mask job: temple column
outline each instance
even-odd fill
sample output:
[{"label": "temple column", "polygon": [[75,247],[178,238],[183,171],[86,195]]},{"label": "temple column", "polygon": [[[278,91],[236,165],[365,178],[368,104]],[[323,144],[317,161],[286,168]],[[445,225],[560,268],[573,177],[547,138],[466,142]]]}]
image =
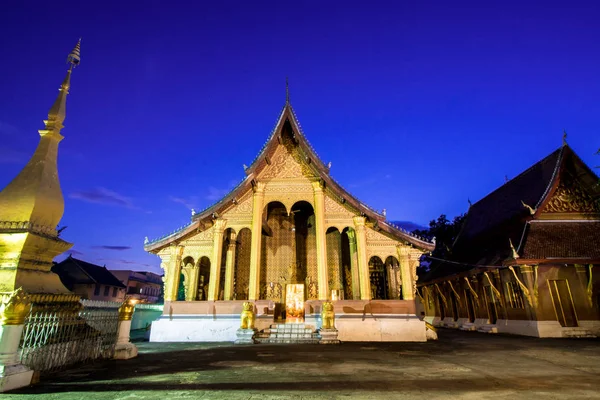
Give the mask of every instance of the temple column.
[{"label": "temple column", "polygon": [[183,246],[175,245],[171,245],[168,252],[163,255],[159,254],[162,261],[161,266],[165,271],[165,275],[163,279],[164,283],[164,301],[176,301],[179,287],[181,268],[181,259],[183,250]]},{"label": "temple column", "polygon": [[348,229],[347,234],[349,241],[350,263],[351,276],[352,286],[352,294],[354,300],[360,299],[360,289],[358,264],[357,245],[356,238],[356,234],[354,230]]},{"label": "temple column", "polygon": [[186,287],[187,288],[186,293],[186,301],[193,301],[197,300],[198,287],[199,267],[198,265],[190,265],[188,269],[188,273],[186,277],[188,281]]},{"label": "temple column", "polygon": [[248,299],[251,300],[258,300],[260,295],[260,271],[261,249],[262,225],[262,217],[264,205],[264,194],[265,184],[261,182],[257,182],[254,186],[252,224],[250,266],[249,288]]},{"label": "temple column", "polygon": [[318,273],[318,296],[319,300],[328,300],[330,297],[328,286],[327,265],[326,240],[325,215],[324,204],[324,193],[320,181],[313,181],[315,222],[316,242],[317,269]]},{"label": "temple column", "polygon": [[230,234],[228,238],[229,241],[228,244],[226,256],[226,270],[225,275],[224,296],[224,300],[233,300],[234,271],[236,250],[236,240],[237,234],[232,230],[230,230]]},{"label": "temple column", "polygon": [[369,270],[367,255],[366,232],[366,225],[365,227],[366,217],[357,216],[353,218],[356,233],[357,253],[359,278],[360,284],[360,296],[362,300],[371,300],[371,292]]},{"label": "temple column", "polygon": [[224,230],[228,220],[221,219],[217,219],[214,221],[213,232],[213,260],[211,260],[211,265],[207,301],[213,301],[218,300],[220,279],[220,272],[222,255],[223,237]]},{"label": "temple column", "polygon": [[414,265],[414,260],[411,260],[411,248],[402,244],[397,246],[398,259],[400,264],[400,268],[402,281],[402,300],[414,300],[415,290],[415,281],[413,277],[415,273],[413,270],[416,271],[416,265]]}]

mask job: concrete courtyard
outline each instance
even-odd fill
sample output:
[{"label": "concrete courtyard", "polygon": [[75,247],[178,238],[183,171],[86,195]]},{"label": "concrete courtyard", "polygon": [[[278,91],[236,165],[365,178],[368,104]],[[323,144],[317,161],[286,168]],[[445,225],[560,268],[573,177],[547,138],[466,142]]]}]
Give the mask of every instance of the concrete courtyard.
[{"label": "concrete courtyard", "polygon": [[235,346],[228,343],[215,344],[165,343],[138,343],[140,354],[138,358],[124,361],[110,360],[82,366],[44,377],[38,385],[0,396],[4,399],[42,400],[99,399],[394,399],[575,399],[600,398],[600,341],[587,339],[538,339],[441,330],[439,341],[424,343],[347,343],[336,346],[314,345],[261,345]]}]

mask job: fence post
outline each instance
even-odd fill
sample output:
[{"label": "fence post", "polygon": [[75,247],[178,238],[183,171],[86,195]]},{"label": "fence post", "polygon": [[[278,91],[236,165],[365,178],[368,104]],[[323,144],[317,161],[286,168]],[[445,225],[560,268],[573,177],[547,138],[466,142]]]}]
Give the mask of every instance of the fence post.
[{"label": "fence post", "polygon": [[30,385],[32,379],[33,371],[26,366],[20,363],[18,352],[25,319],[29,314],[31,307],[30,299],[26,293],[20,287],[13,292],[2,294],[0,308],[0,393]]},{"label": "fence post", "polygon": [[115,353],[113,358],[118,359],[128,359],[136,357],[138,354],[138,349],[134,344],[130,342],[130,335],[131,321],[137,299],[126,299],[119,309],[119,314],[118,333],[117,342],[115,348]]}]

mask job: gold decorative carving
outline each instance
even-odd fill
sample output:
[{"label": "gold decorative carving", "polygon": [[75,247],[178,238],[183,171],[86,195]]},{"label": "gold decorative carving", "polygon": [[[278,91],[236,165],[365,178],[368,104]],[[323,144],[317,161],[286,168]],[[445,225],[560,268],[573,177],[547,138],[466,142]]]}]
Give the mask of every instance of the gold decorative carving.
[{"label": "gold decorative carving", "polygon": [[461,300],[460,296],[456,290],[455,289],[451,281],[446,281],[448,285],[449,285],[451,289],[454,294],[459,306],[461,306]]},{"label": "gold decorative carving", "polygon": [[478,302],[479,298],[479,297],[476,291],[474,290],[468,277],[464,277],[464,279],[470,292],[475,300],[476,301]]},{"label": "gold decorative carving", "polygon": [[0,307],[0,325],[23,325],[25,320],[29,313],[31,308],[31,303],[30,298],[21,287],[10,293],[7,293],[2,295]]},{"label": "gold decorative carving", "polygon": [[508,268],[512,273],[517,283],[520,287],[529,302],[532,307],[534,307],[534,301],[529,290],[525,284],[519,279],[513,266],[509,266]]},{"label": "gold decorative carving", "polygon": [[546,205],[543,212],[552,213],[596,213],[600,212],[600,207],[593,197],[577,184],[567,187],[562,182]]},{"label": "gold decorative carving", "polygon": [[248,302],[243,302],[243,309],[241,315],[241,322],[240,329],[254,329],[255,314],[254,313],[254,303]]},{"label": "gold decorative carving", "polygon": [[500,301],[502,301],[502,295],[494,285],[487,271],[485,272],[483,272],[483,274],[487,279],[490,286],[493,292]]},{"label": "gold decorative carving", "polygon": [[119,321],[127,321],[131,320],[135,309],[135,306],[138,301],[137,299],[129,298],[127,298],[118,309],[119,315],[118,313]]},{"label": "gold decorative carving", "polygon": [[322,310],[321,314],[322,322],[322,329],[335,329],[335,316],[334,307],[331,302],[324,302],[322,305]]},{"label": "gold decorative carving", "polygon": [[290,141],[286,138],[283,145],[279,145],[275,151],[274,155],[271,159],[271,164],[264,169],[259,176],[262,179],[286,178],[311,177],[315,175],[310,168],[302,159],[298,151]]},{"label": "gold decorative carving", "polygon": [[434,285],[438,292],[442,300],[445,307],[447,307],[447,302],[446,298],[443,293],[438,284],[436,282]]},{"label": "gold decorative carving", "polygon": [[588,268],[588,272],[589,270],[588,277],[588,282],[586,290],[587,298],[591,308],[592,306],[593,308],[593,286],[592,271],[593,265],[589,263]]}]

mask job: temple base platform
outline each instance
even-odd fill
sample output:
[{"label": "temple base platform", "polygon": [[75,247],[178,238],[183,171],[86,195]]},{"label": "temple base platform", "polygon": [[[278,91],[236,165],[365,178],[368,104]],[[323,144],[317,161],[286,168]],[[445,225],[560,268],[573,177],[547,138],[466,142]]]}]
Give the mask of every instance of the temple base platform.
[{"label": "temple base platform", "polygon": [[[423,342],[427,340],[425,323],[415,315],[415,304],[413,300],[339,300],[333,302],[335,315],[335,326],[337,330],[337,340],[343,342],[348,341],[383,342],[390,341]],[[187,301],[165,303],[163,314],[157,321],[153,322],[150,337],[150,342],[235,342],[238,338],[237,333],[240,326],[240,316],[244,299],[235,301]],[[281,324],[283,329],[292,329],[293,325],[279,321],[280,315],[275,315],[275,310],[279,309],[276,302],[268,300],[253,301],[256,308],[255,328],[260,332],[270,334],[274,324],[278,331]],[[304,329],[311,329],[310,334],[318,334],[313,338],[300,338],[319,341],[320,337],[317,332],[321,327],[321,306],[324,301],[310,300],[305,302],[305,312]],[[253,338],[258,342],[265,338],[257,334]]]}]

